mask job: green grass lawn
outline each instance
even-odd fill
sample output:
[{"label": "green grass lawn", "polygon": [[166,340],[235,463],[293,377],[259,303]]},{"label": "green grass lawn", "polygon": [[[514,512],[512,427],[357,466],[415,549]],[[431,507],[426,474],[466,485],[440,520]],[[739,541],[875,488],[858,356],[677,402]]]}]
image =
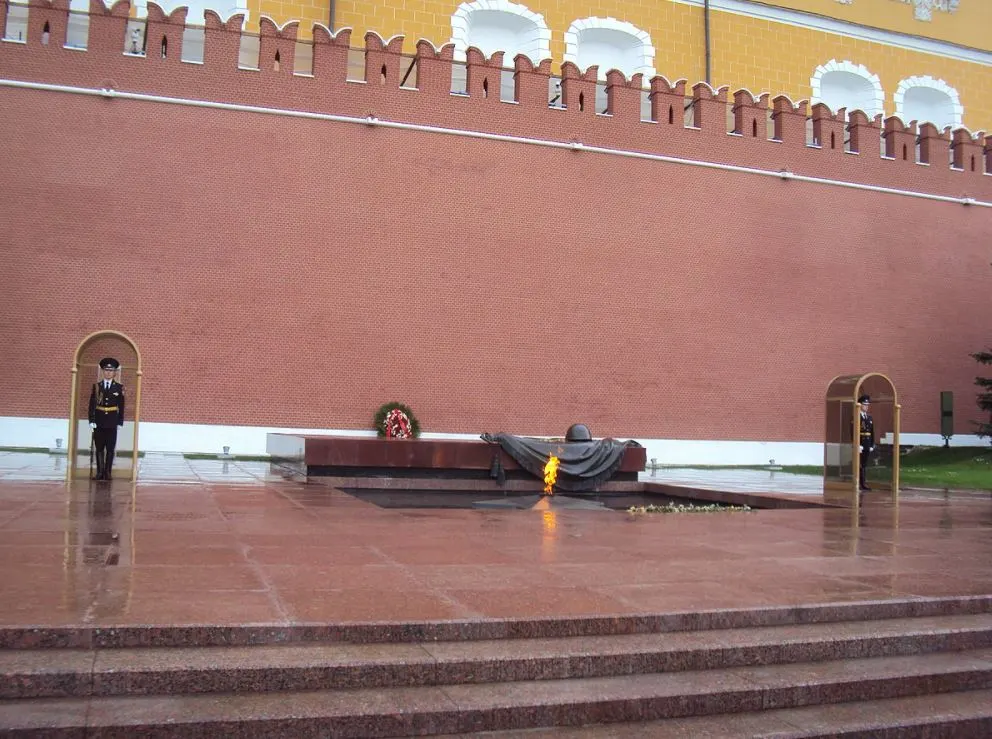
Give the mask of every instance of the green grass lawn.
[{"label": "green grass lawn", "polygon": [[[902,455],[900,459],[900,486],[992,490],[992,447],[949,448],[935,447],[915,447]],[[797,465],[782,467],[782,472],[822,476],[822,466]],[[886,466],[871,466],[868,473],[869,480],[885,480],[891,477],[890,467]],[[707,466],[694,465],[681,467],[699,469],[748,469],[767,470],[769,466]]]},{"label": "green grass lawn", "polygon": [[[900,486],[992,490],[992,448],[962,448],[916,447],[900,457]],[[869,468],[869,479],[886,479],[890,474],[888,467]]]}]

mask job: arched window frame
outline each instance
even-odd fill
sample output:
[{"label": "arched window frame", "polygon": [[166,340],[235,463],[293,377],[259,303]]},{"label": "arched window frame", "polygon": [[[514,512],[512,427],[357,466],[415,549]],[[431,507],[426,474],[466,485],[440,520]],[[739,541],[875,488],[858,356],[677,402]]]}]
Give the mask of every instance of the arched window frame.
[{"label": "arched window frame", "polygon": [[[470,20],[473,13],[484,11],[496,11],[520,16],[533,23],[539,31],[533,49],[522,51],[536,64],[551,57],[550,45],[551,33],[542,15],[532,11],[524,5],[510,2],[506,0],[478,0],[460,4],[451,17],[452,35],[449,42],[454,45],[454,58],[458,61],[465,61],[467,48],[471,45],[469,37]],[[513,57],[504,59],[504,65],[513,66]]]},{"label": "arched window frame", "polygon": [[956,89],[947,84],[944,80],[927,75],[906,78],[900,81],[893,96],[896,114],[904,123],[908,123],[904,112],[905,98],[906,94],[911,88],[924,87],[937,90],[947,95],[951,101],[953,110],[953,120],[951,124],[952,128],[962,127],[964,110],[960,102],[960,96]]},{"label": "arched window frame", "polygon": [[[565,48],[564,61],[578,65],[580,38],[582,31],[593,29],[605,29],[621,32],[636,39],[640,43],[641,51],[641,58],[637,68],[631,72],[623,70],[628,78],[635,74],[640,73],[644,75],[644,80],[648,81],[657,74],[654,66],[655,50],[651,40],[650,34],[630,23],[610,17],[589,17],[573,21],[565,34]],[[608,69],[601,65],[598,73],[599,79],[605,79]]]},{"label": "arched window frame", "polygon": [[825,102],[822,98],[822,77],[831,72],[847,72],[862,77],[870,83],[874,91],[874,106],[872,110],[862,111],[871,118],[884,113],[884,93],[879,76],[872,73],[863,65],[857,64],[846,60],[840,61],[833,59],[825,64],[817,67],[811,78],[811,105]]}]

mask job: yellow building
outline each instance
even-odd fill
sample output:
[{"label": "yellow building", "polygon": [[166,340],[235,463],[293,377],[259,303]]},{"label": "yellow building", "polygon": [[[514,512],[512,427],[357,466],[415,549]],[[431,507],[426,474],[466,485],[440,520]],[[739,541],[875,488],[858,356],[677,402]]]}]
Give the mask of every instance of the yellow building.
[{"label": "yellow building", "polygon": [[352,27],[354,46],[371,30],[386,38],[403,34],[405,51],[413,52],[416,41],[424,37],[438,46],[453,42],[459,55],[471,44],[487,52],[527,53],[532,59],[551,58],[555,69],[566,60],[583,67],[598,64],[602,75],[610,68],[676,79],[685,77],[691,84],[706,79],[715,87],[787,94],[794,100],[824,101],[833,108],[845,107],[947,125],[992,131],[992,3],[987,0],[704,0],[529,0],[524,4],[503,0],[378,0],[247,0],[248,28],[256,28],[259,16],[268,15],[280,24],[299,19],[303,38],[315,22],[337,29]]},{"label": "yellow building", "polygon": [[[263,15],[281,25],[298,20],[300,40],[309,40],[315,22],[337,31],[351,27],[353,47],[362,47],[365,33],[372,30],[385,39],[404,36],[404,52],[412,54],[420,38],[439,46],[452,42],[456,60],[464,60],[467,47],[475,46],[488,54],[502,50],[508,66],[519,52],[536,61],[551,59],[554,73],[563,62],[573,62],[583,69],[597,64],[601,78],[614,67],[629,75],[643,73],[645,85],[654,75],[738,89],[824,103],[833,108],[861,109],[870,115],[898,115],[905,121],[932,122],[940,128],[964,126],[974,132],[992,129],[992,0],[601,0],[527,0],[527,5],[509,0],[241,0],[221,5],[214,0],[159,0],[166,12],[186,4],[188,29],[183,41],[183,59],[201,61],[203,12],[209,7],[224,18],[240,13],[246,17],[242,64],[257,64],[257,45],[251,37]],[[72,0],[68,45],[85,46],[88,0]],[[15,0],[9,7],[5,35],[14,41],[27,30],[28,0]],[[137,50],[148,0],[132,0],[133,23],[127,32]],[[296,71],[309,72],[309,45],[299,44]],[[362,55],[357,50],[351,61],[361,77]]]}]

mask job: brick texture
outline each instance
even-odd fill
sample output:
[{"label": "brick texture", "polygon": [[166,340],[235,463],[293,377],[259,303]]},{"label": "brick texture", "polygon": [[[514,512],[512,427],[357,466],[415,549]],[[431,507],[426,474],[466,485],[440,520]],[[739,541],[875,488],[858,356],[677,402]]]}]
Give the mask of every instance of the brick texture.
[{"label": "brick texture", "polygon": [[[971,432],[976,363],[967,356],[989,344],[991,209],[643,160],[323,121],[0,87],[0,121],[6,146],[0,169],[4,257],[0,333],[9,367],[31,366],[35,394],[0,382],[0,415],[66,416],[72,355],[82,338],[102,328],[124,332],[138,343],[144,363],[142,421],[366,428],[377,405],[391,399],[408,403],[428,431],[558,434],[574,421],[586,421],[597,435],[709,439],[818,440],[822,433],[822,396],[832,376],[863,371],[886,372],[902,394],[904,432],[939,430],[938,391],[956,391],[958,433]],[[801,124],[781,117],[782,142],[726,134],[728,95],[698,92],[704,130],[668,126],[667,102],[657,124],[641,123],[620,81],[611,99],[615,116],[546,109],[547,71],[518,60],[520,101],[516,106],[481,91],[499,89],[497,71],[475,54],[471,98],[449,96],[446,50],[420,46],[419,91],[399,90],[390,66],[398,60],[376,38],[369,41],[369,65],[387,66],[387,84],[344,82],[346,36],[323,38],[309,79],[264,63],[278,49],[291,60],[292,44],[271,26],[262,45],[262,71],[236,70],[238,21],[208,18],[205,65],[122,56],[126,4],[91,18],[89,51],[67,52],[57,43],[0,44],[0,77],[412,122],[616,147],[987,200],[992,196],[983,161],[976,172],[902,162],[878,157],[882,122],[858,121],[860,137],[877,137],[858,154],[806,147]],[[121,345],[88,346],[86,362],[112,352],[134,370]],[[803,116],[776,103],[775,116]],[[984,148],[971,138],[946,144]],[[577,74],[564,84],[589,84]]]}]

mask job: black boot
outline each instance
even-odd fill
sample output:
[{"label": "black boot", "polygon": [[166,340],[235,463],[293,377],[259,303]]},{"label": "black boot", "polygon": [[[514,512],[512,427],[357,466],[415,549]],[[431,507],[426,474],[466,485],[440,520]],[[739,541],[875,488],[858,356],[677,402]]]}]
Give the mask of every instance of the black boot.
[{"label": "black boot", "polygon": [[112,479],[111,475],[111,471],[113,463],[114,456],[113,452],[108,452],[106,462],[104,466],[104,470],[103,479],[108,481]]},{"label": "black boot", "polygon": [[96,473],[93,479],[98,480],[104,479],[104,470],[103,455],[99,452],[94,452],[96,467]]}]

